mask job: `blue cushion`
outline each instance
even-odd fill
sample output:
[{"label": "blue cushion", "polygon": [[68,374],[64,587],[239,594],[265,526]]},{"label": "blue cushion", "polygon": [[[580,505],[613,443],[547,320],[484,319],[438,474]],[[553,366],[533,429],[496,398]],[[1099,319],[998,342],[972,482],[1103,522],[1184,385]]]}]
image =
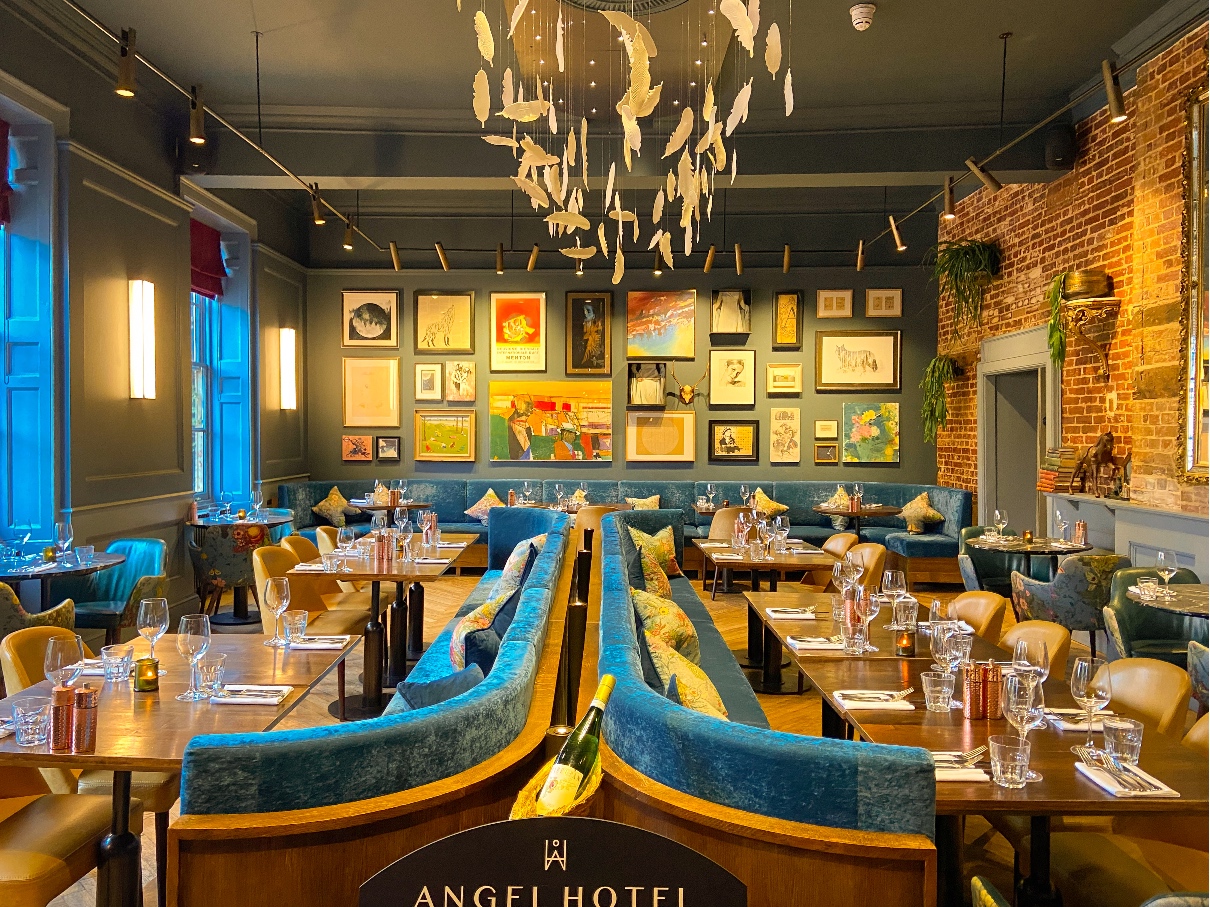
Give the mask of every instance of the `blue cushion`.
[{"label": "blue cushion", "polygon": [[426,682],[403,681],[398,684],[396,693],[382,714],[387,715],[419,709],[442,703],[474,688],[484,679],[484,674],[478,665],[470,665],[462,670],[444,677]]},{"label": "blue cushion", "polygon": [[644,681],[652,689],[658,692],[662,689],[662,683],[650,652],[640,615],[634,608],[634,618],[636,642]]},{"label": "blue cushion", "polygon": [[447,479],[431,480],[427,479],[423,480],[410,479],[408,494],[414,501],[428,504],[436,512],[439,523],[463,523],[469,519],[464,515],[466,509],[472,501],[468,503],[466,499],[466,482],[462,480]]},{"label": "blue cushion", "polygon": [[955,558],[958,552],[958,540],[949,536],[934,532],[919,534],[911,534],[900,531],[894,531],[889,533],[883,543],[888,549],[908,558],[921,557]]},{"label": "blue cushion", "polygon": [[625,480],[619,482],[619,499],[624,502],[626,498],[644,499],[656,494],[660,496],[659,509],[681,511],[683,523],[693,525],[696,521],[694,483],[687,481],[664,482],[660,481],[631,481]]},{"label": "blue cushion", "polygon": [[771,490],[766,488],[766,492],[775,500],[789,507],[787,514],[793,526],[812,526],[832,530],[830,518],[814,511],[813,507],[826,502],[836,491],[838,481],[777,481]]},{"label": "blue cushion", "polygon": [[682,701],[680,697],[677,682],[677,675],[673,674],[670,678],[665,694],[666,698],[670,701],[678,705],[683,705]]},{"label": "blue cushion", "polygon": [[860,541],[886,545],[886,540],[890,536],[904,531],[903,527],[867,525],[864,517],[861,523]]},{"label": "blue cushion", "polygon": [[469,633],[465,638],[465,663],[477,665],[485,676],[491,672],[500,648],[501,638],[491,626]]},{"label": "blue cushion", "polygon": [[505,635],[514,618],[521,598],[537,557],[537,550],[531,543],[529,547],[527,557],[517,588],[499,609],[491,625],[491,629],[501,638]]}]

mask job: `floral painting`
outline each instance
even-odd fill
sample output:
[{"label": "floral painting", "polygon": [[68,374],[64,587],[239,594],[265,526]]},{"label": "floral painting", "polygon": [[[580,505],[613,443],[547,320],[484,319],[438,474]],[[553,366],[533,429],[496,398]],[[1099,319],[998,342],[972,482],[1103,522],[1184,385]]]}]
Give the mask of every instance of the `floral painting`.
[{"label": "floral painting", "polygon": [[845,402],[843,406],[842,432],[844,441],[843,452],[843,462],[882,462],[899,463],[899,403],[863,403]]}]

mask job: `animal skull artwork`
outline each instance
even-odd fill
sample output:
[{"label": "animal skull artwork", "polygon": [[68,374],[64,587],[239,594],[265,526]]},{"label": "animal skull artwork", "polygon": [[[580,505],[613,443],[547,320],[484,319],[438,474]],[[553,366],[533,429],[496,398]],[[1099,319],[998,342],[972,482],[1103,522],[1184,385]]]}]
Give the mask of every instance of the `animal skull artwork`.
[{"label": "animal skull artwork", "polygon": [[698,395],[698,388],[703,381],[705,381],[709,374],[709,366],[706,370],[701,378],[694,384],[681,384],[677,378],[675,372],[674,364],[671,368],[671,373],[673,381],[677,383],[677,391],[675,395],[684,405],[692,405],[693,401]]}]

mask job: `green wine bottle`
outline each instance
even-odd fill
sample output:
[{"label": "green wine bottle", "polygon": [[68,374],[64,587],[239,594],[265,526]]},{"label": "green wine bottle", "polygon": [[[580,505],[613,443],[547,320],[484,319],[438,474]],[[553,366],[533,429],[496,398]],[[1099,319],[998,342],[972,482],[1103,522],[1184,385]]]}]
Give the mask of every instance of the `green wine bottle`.
[{"label": "green wine bottle", "polygon": [[539,794],[536,809],[537,815],[548,815],[572,804],[580,794],[597,759],[603,712],[615,683],[613,675],[604,675],[601,680],[588,710],[562,747]]}]

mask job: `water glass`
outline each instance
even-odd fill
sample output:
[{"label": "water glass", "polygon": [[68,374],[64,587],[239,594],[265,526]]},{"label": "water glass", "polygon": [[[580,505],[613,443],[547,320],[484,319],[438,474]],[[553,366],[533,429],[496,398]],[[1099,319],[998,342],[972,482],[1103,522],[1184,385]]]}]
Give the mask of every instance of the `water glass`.
[{"label": "water glass", "polygon": [[1019,789],[1025,787],[1030,754],[1030,743],[1018,737],[1003,735],[994,735],[988,738],[992,769],[992,781],[999,786],[1012,789]]},{"label": "water glass", "polygon": [[1143,724],[1138,720],[1120,716],[1104,716],[1103,721],[1103,735],[1105,752],[1118,758],[1121,762],[1137,766],[1143,738]]},{"label": "water glass", "polygon": [[285,638],[288,646],[298,643],[304,638],[309,614],[306,610],[298,609],[285,612],[282,617]]},{"label": "water glass", "polygon": [[838,625],[844,622],[845,618],[845,611],[843,594],[833,592],[830,596],[831,612],[831,619]]},{"label": "water glass", "polygon": [[756,561],[760,561],[765,559],[765,554],[766,550],[764,541],[758,539],[749,543],[748,550],[748,555],[751,560]]},{"label": "water glass", "polygon": [[893,605],[893,629],[915,629],[918,610],[918,602],[914,597],[904,596],[895,601]]},{"label": "water glass", "polygon": [[1153,601],[1157,598],[1159,591],[1159,584],[1158,577],[1144,576],[1139,578],[1137,584],[1139,591],[1140,598],[1146,601]]},{"label": "water glass", "polygon": [[206,655],[198,661],[199,685],[201,691],[209,696],[221,696],[224,692],[225,653],[211,653]]},{"label": "water glass", "polygon": [[77,564],[81,566],[90,566],[93,562],[95,551],[95,546],[90,545],[86,546],[79,546],[74,549],[74,552]]},{"label": "water glass", "polygon": [[933,712],[946,712],[950,711],[955,683],[955,675],[938,672],[923,672],[921,677],[927,710]]},{"label": "water glass", "polygon": [[321,554],[324,573],[335,573],[340,572],[341,566],[341,555],[334,551]]},{"label": "water glass", "polygon": [[952,671],[969,661],[973,643],[973,636],[959,631],[951,635],[946,648],[947,661]]},{"label": "water glass", "polygon": [[38,746],[46,743],[49,732],[49,720],[51,701],[49,697],[39,696],[25,696],[14,700],[12,710],[15,726],[15,735],[16,743],[21,746]]},{"label": "water glass", "polygon": [[109,682],[123,681],[128,679],[131,671],[133,655],[133,646],[126,644],[107,645],[101,649],[101,657],[105,680]]},{"label": "water glass", "polygon": [[866,650],[866,636],[864,623],[857,621],[851,623],[846,621],[841,625],[841,631],[844,655],[863,655]]}]

